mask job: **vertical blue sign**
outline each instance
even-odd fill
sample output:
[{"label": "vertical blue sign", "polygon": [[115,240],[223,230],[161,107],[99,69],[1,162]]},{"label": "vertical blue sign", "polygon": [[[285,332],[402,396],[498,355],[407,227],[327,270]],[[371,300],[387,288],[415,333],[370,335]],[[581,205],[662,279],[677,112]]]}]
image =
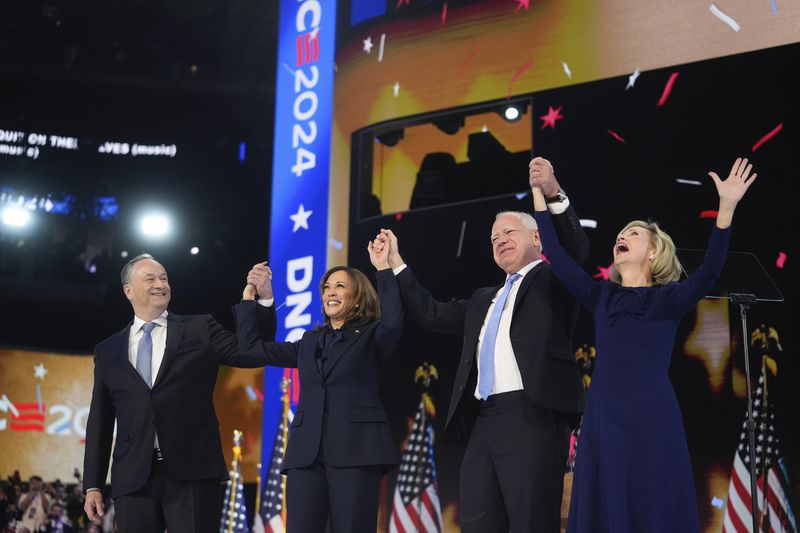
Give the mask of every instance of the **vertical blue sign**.
[{"label": "vertical blue sign", "polygon": [[[278,318],[276,341],[296,341],[308,329],[322,321],[318,284],[326,266],[330,141],[332,119],[336,4],[335,0],[281,0],[279,22],[271,214],[270,259]],[[262,479],[266,479],[263,470],[269,466],[272,452],[271,446],[277,429],[283,369],[269,368],[265,371],[262,440]]]}]

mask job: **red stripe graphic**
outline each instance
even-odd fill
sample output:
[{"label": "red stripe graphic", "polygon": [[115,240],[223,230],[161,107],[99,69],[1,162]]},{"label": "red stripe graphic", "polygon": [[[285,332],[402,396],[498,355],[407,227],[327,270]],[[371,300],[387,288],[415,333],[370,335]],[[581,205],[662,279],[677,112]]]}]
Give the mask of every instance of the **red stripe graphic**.
[{"label": "red stripe graphic", "polygon": [[11,423],[11,431],[33,431],[44,432],[44,425],[34,424],[25,424]]},{"label": "red stripe graphic", "polygon": [[15,415],[12,417],[16,420],[37,420],[43,422],[44,422],[44,415],[42,414],[20,414],[19,416]]}]

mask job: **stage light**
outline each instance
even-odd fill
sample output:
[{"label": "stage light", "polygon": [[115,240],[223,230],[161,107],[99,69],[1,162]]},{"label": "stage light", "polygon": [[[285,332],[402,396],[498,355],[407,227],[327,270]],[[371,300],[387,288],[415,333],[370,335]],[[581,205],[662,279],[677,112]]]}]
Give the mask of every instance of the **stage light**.
[{"label": "stage light", "polygon": [[403,128],[398,130],[395,130],[376,135],[376,139],[381,143],[387,146],[395,146],[404,136],[404,132]]},{"label": "stage light", "polygon": [[504,113],[504,117],[509,121],[513,122],[519,119],[521,115],[519,109],[513,106],[510,106],[505,109]]},{"label": "stage light", "polygon": [[143,216],[140,223],[140,231],[145,235],[151,237],[164,237],[169,233],[171,226],[170,219],[164,214],[158,213],[154,213]]},{"label": "stage light", "polygon": [[5,225],[20,227],[26,226],[29,223],[31,218],[30,211],[17,206],[8,206],[2,210],[2,220]]},{"label": "stage light", "polygon": [[193,255],[196,255],[200,252],[199,247],[195,246],[190,249],[190,253]]},{"label": "stage light", "polygon": [[456,134],[465,123],[464,116],[456,116],[454,117],[442,117],[433,120],[433,124],[441,131],[447,134],[452,135]]}]

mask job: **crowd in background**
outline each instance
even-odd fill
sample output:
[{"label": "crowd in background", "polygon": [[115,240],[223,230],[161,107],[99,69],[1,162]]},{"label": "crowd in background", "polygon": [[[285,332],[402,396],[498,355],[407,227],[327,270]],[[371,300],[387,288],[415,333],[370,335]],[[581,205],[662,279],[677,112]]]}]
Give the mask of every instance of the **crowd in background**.
[{"label": "crowd in background", "polygon": [[52,482],[44,482],[40,476],[31,476],[26,483],[21,478],[18,471],[15,474],[0,482],[0,533],[110,533],[115,531],[113,504],[109,498],[105,504],[107,509],[102,525],[93,524],[88,521],[83,510],[84,496],[80,483],[65,484],[59,479]]}]

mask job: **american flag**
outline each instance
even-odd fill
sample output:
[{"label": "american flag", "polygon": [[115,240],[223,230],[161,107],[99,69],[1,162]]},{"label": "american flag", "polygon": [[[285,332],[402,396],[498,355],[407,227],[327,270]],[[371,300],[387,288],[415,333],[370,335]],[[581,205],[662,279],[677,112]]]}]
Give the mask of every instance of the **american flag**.
[{"label": "american flag", "polygon": [[433,451],[434,433],[432,424],[435,413],[432,401],[427,393],[423,393],[406,446],[403,452],[393,498],[393,506],[389,526],[389,533],[440,533],[444,532]]},{"label": "american flag", "polygon": [[260,492],[259,511],[254,521],[253,533],[283,533],[285,529],[285,478],[280,471],[284,455],[288,427],[294,415],[288,405],[288,396],[284,395],[284,405],[281,410],[270,462],[266,475],[266,479]]},{"label": "american flag", "polygon": [[243,482],[241,472],[241,461],[242,457],[241,450],[242,433],[237,430],[234,433],[234,456],[232,462],[230,473],[230,479],[228,482],[224,498],[219,533],[247,532],[249,528],[247,521],[247,513],[245,500],[243,492]]},{"label": "american flag", "polygon": [[[774,408],[767,400],[769,378],[765,380],[766,367],[763,368],[753,400],[753,418],[756,423],[755,427],[758,522],[760,531],[773,533],[797,533],[796,522],[787,497],[788,477],[780,451],[780,441],[776,433]],[[723,533],[749,533],[752,529],[749,441],[745,419],[734,459],[728,494],[728,499],[722,529]],[[766,496],[763,490],[766,484]]]}]

